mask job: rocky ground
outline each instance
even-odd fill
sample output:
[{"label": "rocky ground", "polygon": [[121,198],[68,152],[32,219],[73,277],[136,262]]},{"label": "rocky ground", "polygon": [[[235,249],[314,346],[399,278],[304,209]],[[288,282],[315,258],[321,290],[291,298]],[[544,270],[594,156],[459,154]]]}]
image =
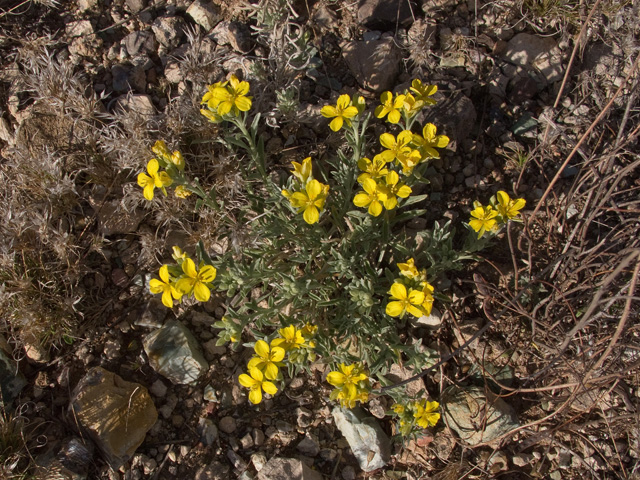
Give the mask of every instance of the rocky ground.
[{"label": "rocky ground", "polygon": [[[0,471],[8,478],[168,479],[383,478],[636,478],[639,463],[637,306],[627,323],[593,323],[598,329],[578,331],[579,345],[612,345],[615,361],[598,364],[589,389],[562,390],[580,383],[581,352],[554,367],[568,373],[547,384],[523,382],[554,365],[549,359],[587,308],[600,279],[612,272],[588,255],[602,247],[612,265],[634,271],[621,257],[637,248],[637,131],[637,6],[608,1],[587,18],[595,2],[492,2],[364,0],[352,3],[324,0],[318,2],[169,0],[44,0],[0,3],[0,140],[3,184],[2,279],[0,372],[3,410],[0,426]],[[452,139],[446,153],[428,169],[430,212],[406,225],[416,233],[443,219],[467,221],[472,202],[503,189],[526,198],[529,216],[543,199],[542,214],[525,221],[526,234],[503,237],[483,254],[487,261],[449,278],[450,309],[459,313],[458,322],[436,312],[414,331],[443,356],[466,341],[508,301],[515,261],[543,285],[527,304],[521,297],[502,323],[425,381],[446,408],[439,425],[403,443],[384,414],[391,404],[382,398],[355,412],[340,410],[328,399],[327,366],[318,362],[310,375],[293,378],[284,393],[253,407],[236,380],[251,352],[217,345],[214,324],[225,313],[224,296],[216,295],[205,305],[183,305],[171,312],[148,293],[147,282],[174,245],[204,241],[215,251],[215,214],[199,212],[181,219],[179,204],[170,198],[148,205],[134,182],[158,137],[172,145],[189,144],[190,160],[206,184],[218,187],[231,206],[242,187],[234,158],[221,154],[197,109],[206,86],[233,73],[251,82],[255,108],[265,115],[266,146],[275,172],[310,154],[317,158],[341,145],[319,110],[342,93],[360,93],[374,106],[383,90],[404,90],[414,77],[438,86],[437,103],[426,118]],[[573,226],[587,218],[599,190],[584,185],[608,185],[611,172],[621,172],[611,188],[617,202],[603,200],[599,228],[609,233],[593,244]],[[585,143],[578,143],[598,114],[607,108],[606,122]],[[577,299],[569,265],[586,267]],[[479,364],[510,390],[486,387]],[[477,274],[498,286],[477,299]],[[543,331],[530,339],[521,333],[527,317]],[[569,305],[552,299],[555,284]],[[598,161],[606,157],[620,162],[604,169]],[[578,144],[572,162],[562,164]],[[628,278],[620,285],[632,293]]]}]

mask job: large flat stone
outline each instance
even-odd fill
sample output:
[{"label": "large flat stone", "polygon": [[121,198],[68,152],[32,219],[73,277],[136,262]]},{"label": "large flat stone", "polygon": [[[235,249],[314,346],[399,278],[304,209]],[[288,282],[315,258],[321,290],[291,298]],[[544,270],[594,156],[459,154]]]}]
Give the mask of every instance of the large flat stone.
[{"label": "large flat stone", "polygon": [[157,421],[157,411],[146,388],[138,383],[125,381],[119,376],[100,367],[94,367],[82,378],[74,390],[69,408],[72,418],[89,436],[105,455],[108,462],[115,468],[129,460],[145,438],[146,434]]}]

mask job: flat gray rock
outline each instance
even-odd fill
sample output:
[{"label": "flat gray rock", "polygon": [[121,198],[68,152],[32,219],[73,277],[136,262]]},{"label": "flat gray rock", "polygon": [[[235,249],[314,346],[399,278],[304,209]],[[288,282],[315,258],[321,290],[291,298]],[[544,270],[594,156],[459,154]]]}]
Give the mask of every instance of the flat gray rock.
[{"label": "flat gray rock", "polygon": [[519,33],[512,38],[508,43],[504,58],[514,64],[532,68],[539,72],[543,76],[546,81],[550,83],[561,80],[564,74],[564,68],[562,64],[562,54],[555,41],[549,37],[540,37],[525,33]]},{"label": "flat gray rock", "polygon": [[175,384],[195,384],[200,376],[208,370],[208,364],[201,352],[199,344],[193,334],[183,325],[178,321],[170,320],[161,328],[144,337],[143,345],[152,368]]},{"label": "flat gray rock", "polygon": [[388,437],[374,418],[366,415],[359,407],[351,410],[339,407],[335,407],[332,412],[333,417],[336,425],[347,441],[362,470],[368,472],[384,467],[390,461],[390,441]]},{"label": "flat gray rock", "polygon": [[455,386],[446,389],[441,398],[444,419],[447,425],[458,434],[463,441],[472,446],[488,442],[490,443],[519,426],[517,417],[512,407],[499,397],[491,392],[479,387],[472,387],[460,388]]}]

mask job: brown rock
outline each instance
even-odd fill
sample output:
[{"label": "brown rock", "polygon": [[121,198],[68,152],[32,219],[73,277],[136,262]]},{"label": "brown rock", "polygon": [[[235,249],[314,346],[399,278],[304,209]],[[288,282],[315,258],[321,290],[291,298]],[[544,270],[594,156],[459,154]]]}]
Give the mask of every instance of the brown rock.
[{"label": "brown rock", "polygon": [[378,93],[392,89],[399,73],[401,57],[400,50],[396,46],[393,38],[388,37],[379,40],[359,41],[350,42],[344,46],[342,53],[345,61],[358,82],[363,87]]},{"label": "brown rock", "polygon": [[111,465],[116,469],[129,459],[144,440],[146,434],[157,421],[157,411],[146,388],[139,384],[125,381],[119,376],[100,367],[94,367],[82,378],[74,390],[69,408],[70,413],[81,429],[85,431],[102,451]]}]

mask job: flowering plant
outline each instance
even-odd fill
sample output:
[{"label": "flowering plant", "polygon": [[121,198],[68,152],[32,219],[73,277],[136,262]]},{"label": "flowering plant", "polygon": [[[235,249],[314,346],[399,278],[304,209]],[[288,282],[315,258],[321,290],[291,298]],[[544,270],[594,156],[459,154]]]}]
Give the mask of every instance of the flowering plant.
[{"label": "flowering plant", "polygon": [[[420,233],[422,248],[408,248],[403,223],[427,211],[415,207],[426,202],[426,195],[414,195],[415,186],[429,182],[425,177],[428,161],[439,156],[450,140],[430,122],[417,127],[422,109],[435,103],[436,87],[415,79],[403,94],[382,93],[381,104],[368,111],[363,96],[340,95],[336,102],[321,109],[331,131],[345,136],[345,147],[323,161],[309,157],[291,163],[290,175],[283,181],[270,174],[260,131],[260,113],[253,114],[249,83],[233,77],[209,86],[203,97],[201,114],[225,133],[220,140],[231,151],[248,156],[246,205],[238,217],[246,219],[252,243],[210,259],[202,242],[198,246],[198,263],[174,246],[174,265],[164,265],[150,285],[151,293],[162,294],[162,302],[169,307],[189,296],[200,302],[208,301],[214,286],[229,297],[224,317],[214,325],[219,328],[218,345],[229,342],[253,348],[254,354],[237,381],[247,389],[250,403],[260,404],[265,395],[276,395],[285,387],[283,370],[291,376],[318,360],[327,365],[326,383],[335,387],[329,397],[347,408],[366,402],[376,393],[376,382],[386,383],[385,375],[395,363],[418,370],[433,364],[437,355],[409,334],[413,320],[431,314],[433,303],[447,301],[436,285],[439,274],[459,268],[462,261],[473,256],[453,249],[450,222]],[[157,157],[138,178],[146,199],[153,199],[153,188],[175,187],[177,196],[198,195],[197,205],[220,209],[214,191],[206,192],[196,179],[189,179],[184,158],[178,151],[171,153],[161,140],[152,147]],[[400,431],[405,435],[438,422],[437,403],[423,397],[409,398],[401,388],[394,391]],[[475,206],[468,227],[477,233],[494,232],[496,225],[516,218],[525,201],[510,199],[505,192],[499,192],[492,206]],[[388,123],[388,130],[379,135],[375,146],[369,141],[366,133],[373,116]],[[221,230],[220,236],[231,236],[232,227]]]}]

